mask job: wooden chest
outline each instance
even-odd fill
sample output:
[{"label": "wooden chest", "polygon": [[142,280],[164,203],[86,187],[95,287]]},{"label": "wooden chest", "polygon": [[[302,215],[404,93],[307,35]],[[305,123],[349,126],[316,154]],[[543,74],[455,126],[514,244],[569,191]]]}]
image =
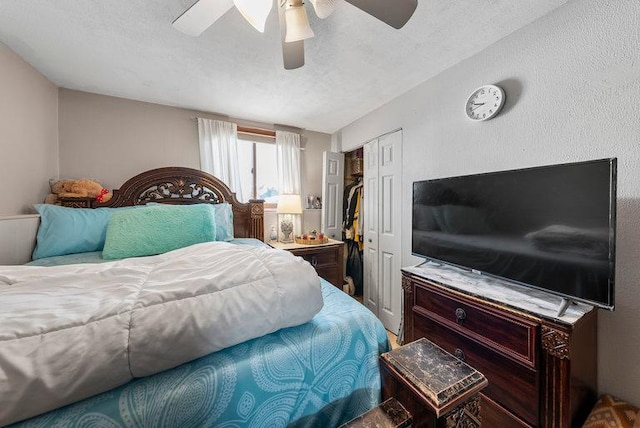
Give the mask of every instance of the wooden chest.
[{"label": "wooden chest", "polygon": [[404,333],[406,342],[425,337],[475,368],[487,377],[489,384],[482,392],[482,420],[486,427],[551,427],[562,428],[580,426],[595,401],[597,372],[596,341],[597,314],[594,309],[585,314],[575,323],[567,324],[515,309],[477,295],[468,294],[442,283],[442,277],[437,280],[403,271],[403,284],[405,303]]}]

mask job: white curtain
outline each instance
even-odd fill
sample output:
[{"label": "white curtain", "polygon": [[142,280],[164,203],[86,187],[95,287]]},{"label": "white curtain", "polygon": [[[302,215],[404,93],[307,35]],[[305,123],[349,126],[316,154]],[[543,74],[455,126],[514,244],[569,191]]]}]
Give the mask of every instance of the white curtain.
[{"label": "white curtain", "polygon": [[[289,132],[276,130],[276,157],[278,180],[278,188],[279,194],[294,194],[301,195],[300,143],[300,135]],[[300,215],[293,215],[294,234],[298,235],[308,231],[302,231],[302,219]]]},{"label": "white curtain", "polygon": [[289,132],[276,130],[276,153],[278,181],[278,189],[280,194],[296,194],[301,195],[300,153],[300,135]]},{"label": "white curtain", "polygon": [[208,119],[198,118],[198,123],[200,154],[200,160],[201,170],[205,171],[215,176],[227,184],[232,191],[236,193],[237,198],[242,201],[243,199],[240,176],[237,145],[237,125],[234,123]]}]

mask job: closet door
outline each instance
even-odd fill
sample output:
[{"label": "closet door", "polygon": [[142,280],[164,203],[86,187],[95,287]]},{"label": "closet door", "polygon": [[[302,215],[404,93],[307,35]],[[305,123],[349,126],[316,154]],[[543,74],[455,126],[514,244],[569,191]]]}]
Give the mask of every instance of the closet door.
[{"label": "closet door", "polygon": [[378,214],[379,210],[378,201],[378,138],[369,142],[364,145],[363,155],[364,169],[363,175],[364,185],[364,210],[363,214],[364,218],[364,239],[363,262],[364,266],[363,291],[363,300],[365,304],[374,314],[378,315],[379,309],[379,298],[380,294],[379,285],[378,226]]},{"label": "closet door", "polygon": [[331,238],[341,240],[341,235],[343,216],[342,207],[343,203],[344,171],[344,154],[331,152],[323,152],[323,171],[322,210],[321,231]]},{"label": "closet door", "polygon": [[364,281],[363,292],[365,305],[380,319],[387,329],[395,333],[398,332],[401,319],[402,294],[401,281],[401,200],[402,158],[401,154],[402,130],[382,136],[364,145],[364,273]]},{"label": "closet door", "polygon": [[402,158],[401,153],[402,131],[398,131],[383,136],[378,139],[378,272],[378,316],[387,329],[397,334],[401,319],[402,296],[401,279],[401,202]]}]

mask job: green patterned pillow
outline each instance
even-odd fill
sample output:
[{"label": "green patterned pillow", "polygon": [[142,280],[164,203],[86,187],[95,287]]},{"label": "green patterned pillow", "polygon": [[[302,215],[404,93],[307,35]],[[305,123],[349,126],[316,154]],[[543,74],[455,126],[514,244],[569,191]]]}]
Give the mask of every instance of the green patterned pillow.
[{"label": "green patterned pillow", "polygon": [[215,212],[209,204],[200,204],[196,206],[159,205],[127,211],[117,212],[112,215],[107,228],[106,237],[102,257],[107,260],[160,254],[198,243],[216,240],[216,231]]},{"label": "green patterned pillow", "polygon": [[[230,241],[234,239],[233,209],[231,204],[226,202],[215,204],[209,204],[214,213],[216,225],[216,241]],[[163,206],[163,204],[154,202],[146,203],[146,206]],[[200,204],[192,204],[190,205],[184,205],[184,207],[198,207]]]}]

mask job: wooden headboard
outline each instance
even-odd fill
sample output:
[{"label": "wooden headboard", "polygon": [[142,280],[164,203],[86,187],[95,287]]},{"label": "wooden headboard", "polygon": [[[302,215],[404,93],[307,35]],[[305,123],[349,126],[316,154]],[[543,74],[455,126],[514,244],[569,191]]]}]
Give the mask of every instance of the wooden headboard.
[{"label": "wooden headboard", "polygon": [[247,203],[241,203],[225,183],[212,175],[199,170],[183,167],[164,167],[147,171],[139,174],[126,181],[119,189],[113,190],[113,196],[107,203],[92,202],[91,206],[95,208],[102,207],[117,207],[141,205],[151,202],[170,204],[220,203],[227,202],[232,205],[234,220],[234,237],[239,238],[254,238],[264,241],[264,213],[263,200],[251,200]]}]

